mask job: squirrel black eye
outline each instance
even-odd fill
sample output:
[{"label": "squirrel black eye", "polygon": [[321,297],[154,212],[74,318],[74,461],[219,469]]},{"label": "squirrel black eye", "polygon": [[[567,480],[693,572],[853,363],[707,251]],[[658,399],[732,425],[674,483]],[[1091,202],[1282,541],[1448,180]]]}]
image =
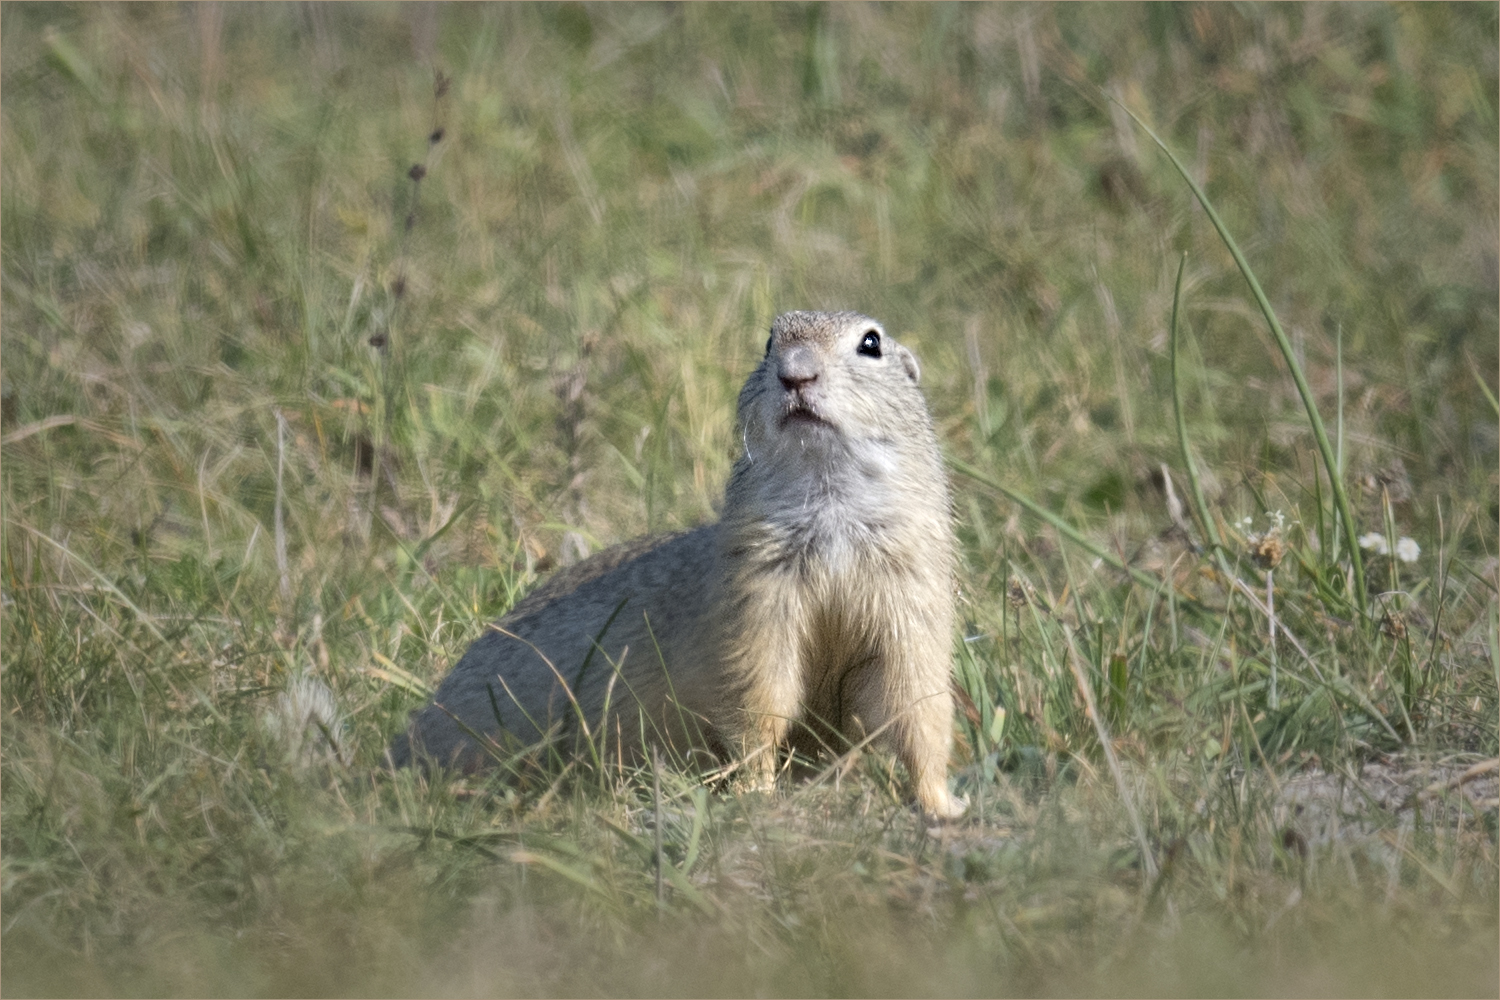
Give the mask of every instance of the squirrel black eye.
[{"label": "squirrel black eye", "polygon": [[865,333],[858,348],[858,354],[865,356],[877,358],[882,356],[880,335],[875,331],[871,330]]}]

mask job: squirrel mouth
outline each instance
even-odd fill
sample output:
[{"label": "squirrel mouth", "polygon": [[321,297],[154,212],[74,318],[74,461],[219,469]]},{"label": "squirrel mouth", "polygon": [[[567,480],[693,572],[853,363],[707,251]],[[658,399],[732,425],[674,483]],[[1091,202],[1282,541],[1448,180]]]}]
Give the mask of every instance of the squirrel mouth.
[{"label": "squirrel mouth", "polygon": [[792,400],[784,411],[781,422],[784,427],[796,424],[829,426],[828,422],[818,414],[816,410],[805,402],[800,400]]}]

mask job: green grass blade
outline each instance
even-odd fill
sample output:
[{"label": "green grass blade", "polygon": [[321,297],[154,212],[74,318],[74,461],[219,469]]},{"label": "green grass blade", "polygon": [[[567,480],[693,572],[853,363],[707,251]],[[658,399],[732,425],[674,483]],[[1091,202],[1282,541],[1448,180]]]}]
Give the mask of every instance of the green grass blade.
[{"label": "green grass blade", "polygon": [[1471,360],[1471,371],[1484,397],[1494,411],[1497,416],[1500,416],[1500,402],[1490,390],[1479,371],[1477,367],[1473,365]]},{"label": "green grass blade", "polygon": [[1288,366],[1303,402],[1328,475],[1350,552],[1357,602],[1363,620],[1368,617],[1368,601],[1355,524],[1334,453],[1325,430],[1311,390],[1290,343],[1254,273],[1205,193],[1168,146],[1130,108],[1119,105],[1152,139],[1166,155],[1204,209],[1237,264],[1266,320]]},{"label": "green grass blade", "polygon": [[948,462],[955,470],[983,485],[996,491],[1054,527],[1067,539],[1153,591],[1158,591],[1168,586],[1165,581],[1158,579],[1143,571],[1126,565],[1119,557],[1086,537],[1066,521],[1029,498],[1003,485],[992,477],[960,460],[951,457]]},{"label": "green grass blade", "polygon": [[1170,369],[1176,428],[1185,471],[1189,479],[1193,504],[1206,538],[1217,554],[1221,554],[1222,542],[1216,524],[1208,507],[1190,448],[1183,407],[1182,389],[1179,374],[1179,311],[1182,280],[1186,258],[1185,252],[1181,258],[1175,282],[1170,329]]},{"label": "green grass blade", "polygon": [[10,522],[61,552],[97,580],[104,590],[112,595],[135,616],[138,621],[162,644],[166,644],[166,638],[152,619],[141,609],[110,579],[64,544],[59,542],[27,525],[19,522]]}]

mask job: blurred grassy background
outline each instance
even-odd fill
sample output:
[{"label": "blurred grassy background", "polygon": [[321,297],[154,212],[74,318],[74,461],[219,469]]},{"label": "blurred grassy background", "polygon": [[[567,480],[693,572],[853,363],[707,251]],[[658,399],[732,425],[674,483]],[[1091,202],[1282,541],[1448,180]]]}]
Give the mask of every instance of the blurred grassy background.
[{"label": "blurred grassy background", "polygon": [[[1496,5],[6,5],[0,9],[3,276],[3,913],[9,992],[197,992],[1494,992],[1495,806],[1458,802],[1438,820],[1379,810],[1373,828],[1291,851],[1282,782],[1393,759],[1465,765],[1495,755],[1498,300]],[[479,630],[546,571],[607,543],[712,519],[734,453],[733,402],[774,314],[792,308],[858,308],[914,347],[948,453],[1039,502],[1170,589],[1134,585],[971,479],[954,479],[965,566],[958,783],[977,811],[956,847],[913,831],[875,764],[826,800],[813,788],[777,805],[724,798],[672,776],[673,860],[683,871],[663,930],[632,840],[651,825],[639,783],[563,775],[537,786],[370,779],[386,740]],[[1416,562],[1367,556],[1374,611],[1360,623],[1300,400],[1239,272],[1179,177],[1110,97],[1151,122],[1206,188],[1269,293],[1341,451],[1360,530],[1419,542]],[[1276,606],[1308,655],[1266,642],[1266,624],[1173,524],[1162,467],[1187,496],[1173,418],[1167,333],[1177,262],[1185,251],[1183,368],[1188,424],[1212,507],[1239,552],[1285,514]],[[1088,668],[1144,817],[1150,858],[1133,838],[1066,663]],[[290,738],[272,719],[306,677],[338,704],[329,739]]]}]

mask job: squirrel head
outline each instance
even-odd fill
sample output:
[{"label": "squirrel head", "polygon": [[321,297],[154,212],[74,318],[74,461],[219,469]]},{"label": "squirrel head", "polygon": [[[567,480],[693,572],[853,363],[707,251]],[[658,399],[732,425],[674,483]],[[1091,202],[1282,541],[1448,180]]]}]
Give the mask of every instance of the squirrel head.
[{"label": "squirrel head", "polygon": [[749,378],[739,398],[739,420],[747,448],[773,449],[795,441],[803,446],[848,444],[866,441],[897,441],[911,436],[913,426],[931,427],[919,385],[920,367],[912,352],[895,341],[877,321],[858,313],[797,311],[783,314],[772,323],[764,358]]}]

